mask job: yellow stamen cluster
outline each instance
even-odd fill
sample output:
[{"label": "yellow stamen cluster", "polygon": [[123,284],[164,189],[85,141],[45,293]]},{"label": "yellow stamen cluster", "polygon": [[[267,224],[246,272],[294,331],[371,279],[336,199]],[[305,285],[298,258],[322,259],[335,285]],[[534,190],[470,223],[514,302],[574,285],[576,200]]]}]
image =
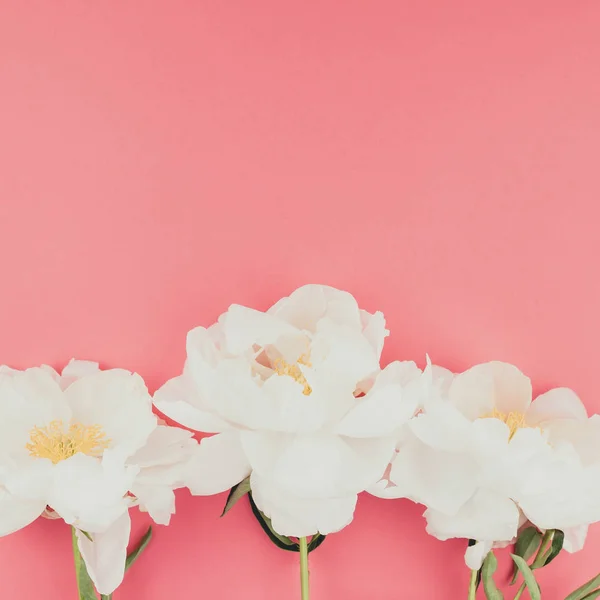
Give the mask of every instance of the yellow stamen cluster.
[{"label": "yellow stamen cluster", "polygon": [[45,427],[34,427],[30,433],[30,443],[26,444],[26,448],[33,457],[49,459],[55,464],[76,454],[81,453],[91,456],[98,457],[102,455],[103,451],[109,447],[110,441],[99,425],[86,426],[79,423],[71,423],[67,430],[61,420],[55,420]]},{"label": "yellow stamen cluster", "polygon": [[484,418],[495,418],[504,422],[509,429],[509,439],[511,439],[520,428],[530,428],[526,421],[525,414],[517,411],[513,411],[506,413],[502,412],[495,408],[491,413],[484,415]]},{"label": "yellow stamen cluster", "polygon": [[303,386],[303,395],[309,395],[312,393],[312,389],[305,377],[298,366],[300,364],[311,367],[310,357],[306,355],[302,355],[298,360],[296,364],[290,364],[281,357],[277,358],[273,361],[273,368],[278,376],[288,376],[293,378],[297,382]]}]

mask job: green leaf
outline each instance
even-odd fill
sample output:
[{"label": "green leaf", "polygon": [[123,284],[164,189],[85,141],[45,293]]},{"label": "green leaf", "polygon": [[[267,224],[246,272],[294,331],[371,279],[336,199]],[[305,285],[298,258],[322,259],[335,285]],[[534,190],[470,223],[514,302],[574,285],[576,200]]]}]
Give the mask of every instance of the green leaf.
[{"label": "green leaf", "polygon": [[325,541],[326,537],[325,535],[319,533],[314,535],[308,545],[308,553],[310,553],[315,550]]},{"label": "green leaf", "polygon": [[550,551],[547,557],[546,557],[542,566],[546,566],[556,558],[562,549],[564,540],[564,533],[560,530],[556,529],[553,534],[552,543]]},{"label": "green leaf", "polygon": [[595,600],[599,598],[600,598],[600,589],[598,589],[587,595],[583,598],[580,600]]},{"label": "green leaf", "polygon": [[150,526],[138,544],[131,553],[127,556],[125,570],[127,571],[131,567],[148,545],[150,543],[152,536],[152,527]]},{"label": "green leaf", "polygon": [[565,600],[583,600],[590,593],[595,593],[596,589],[600,586],[600,573],[594,577],[570,594]]},{"label": "green leaf", "polygon": [[532,571],[523,558],[515,554],[511,554],[512,558],[523,577],[530,595],[531,600],[541,600],[541,595],[539,587]]},{"label": "green leaf", "polygon": [[[515,554],[522,557],[527,562],[534,554],[539,546],[540,542],[542,538],[542,534],[534,527],[528,527],[519,534],[515,547]],[[513,574],[510,583],[511,585],[515,583],[517,579],[519,571],[515,563],[513,570]]]},{"label": "green leaf", "polygon": [[79,596],[79,600],[97,600],[95,589],[92,581],[88,573],[79,549],[76,531],[78,531],[72,526],[72,539],[73,553],[75,566],[76,578]]},{"label": "green leaf", "polygon": [[251,491],[250,482],[250,478],[248,477],[241,482],[236,485],[231,489],[221,516],[222,518],[235,504],[235,503]]},{"label": "green leaf", "polygon": [[494,552],[489,552],[484,561],[482,567],[482,581],[486,598],[489,600],[503,600],[504,596],[497,587],[493,579],[493,575],[497,568],[497,560],[493,553]]},{"label": "green leaf", "polygon": [[281,535],[274,530],[271,523],[271,520],[258,509],[252,497],[251,491],[248,496],[253,514],[258,521],[264,531],[272,542],[281,549],[294,552],[299,552],[299,544],[293,541],[289,538]]}]

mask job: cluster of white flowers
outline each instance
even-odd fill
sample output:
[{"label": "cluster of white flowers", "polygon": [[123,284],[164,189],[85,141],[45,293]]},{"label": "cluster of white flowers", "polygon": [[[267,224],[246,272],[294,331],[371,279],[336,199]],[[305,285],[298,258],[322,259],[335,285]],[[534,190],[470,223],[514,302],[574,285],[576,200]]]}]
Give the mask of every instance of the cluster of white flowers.
[{"label": "cluster of white flowers", "polygon": [[491,548],[511,543],[525,525],[564,532],[564,548],[572,552],[583,547],[588,525],[600,519],[600,417],[590,417],[572,390],[555,388],[532,401],[531,381],[514,366],[496,361],[456,374],[430,364],[422,372],[414,362],[393,362],[381,369],[380,357],[387,332],[382,314],[362,311],[351,294],[325,286],[307,285],[263,312],[233,304],[210,328],[199,327],[188,333],[184,373],[168,382],[153,395],[156,408],[174,422],[207,435],[199,445],[187,430],[163,425],[152,412],[152,400],[140,376],[119,369],[100,371],[95,363],[72,361],[60,375],[46,366],[20,372],[0,367],[0,536],[22,528],[41,515],[59,516],[76,529],[81,553],[98,591],[108,595],[122,582],[130,525],[128,509],[137,504],[158,523],[167,524],[174,509],[174,489],[187,485],[195,495],[217,494],[248,480],[253,501],[279,535],[302,538],[339,531],[351,522],[358,494],[365,491],[383,498],[408,498],[426,506],[427,531],[439,539],[462,538],[473,540],[466,553],[467,566],[477,571]]}]

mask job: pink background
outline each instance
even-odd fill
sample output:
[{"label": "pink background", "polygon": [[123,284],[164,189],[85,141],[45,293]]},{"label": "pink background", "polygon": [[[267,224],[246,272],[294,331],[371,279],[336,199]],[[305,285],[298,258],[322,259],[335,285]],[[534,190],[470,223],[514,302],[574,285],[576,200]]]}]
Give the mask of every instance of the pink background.
[{"label": "pink background", "polygon": [[[0,252],[3,259],[0,298],[0,361],[19,368],[46,362],[59,367],[74,355],[140,371],[152,390],[182,369],[185,331],[198,324],[208,325],[233,301],[263,309],[304,282],[323,282],[352,291],[367,310],[383,309],[392,333],[383,358],[424,360],[424,354],[455,370],[493,358],[515,362],[531,377],[538,392],[558,384],[574,387],[591,410],[598,410],[599,257],[600,4],[595,0],[472,2],[213,0],[115,1],[71,0],[27,2],[0,0]],[[298,556],[277,550],[263,535],[244,504],[219,521],[224,497],[192,498],[181,492],[172,527],[157,529],[154,543],[126,579],[114,599],[203,598],[269,600],[297,597]],[[420,506],[363,497],[352,526],[331,538],[311,557],[314,600],[462,599],[467,595],[462,542],[441,543],[425,535]],[[8,600],[64,600],[75,596],[67,527],[58,522],[40,521],[0,542],[0,594]],[[559,599],[599,570],[600,525],[581,554],[561,557],[541,577],[545,600]],[[136,536],[147,522],[138,516]]]}]

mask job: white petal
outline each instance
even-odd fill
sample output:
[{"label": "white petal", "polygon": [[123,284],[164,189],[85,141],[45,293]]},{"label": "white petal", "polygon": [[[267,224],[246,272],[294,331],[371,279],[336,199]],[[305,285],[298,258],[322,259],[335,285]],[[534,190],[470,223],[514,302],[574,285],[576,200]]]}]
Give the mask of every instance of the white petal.
[{"label": "white petal", "polygon": [[140,471],[130,491],[139,499],[141,511],[149,512],[154,521],[160,524],[168,524],[171,516],[175,511],[175,496],[173,490],[185,486],[189,472],[189,463],[198,446],[197,442],[191,437],[191,433],[185,430],[173,427],[159,426],[150,436],[145,447],[127,461],[140,467]]},{"label": "white petal", "polygon": [[367,311],[361,310],[360,314],[363,327],[363,334],[374,349],[378,360],[381,358],[383,348],[385,339],[389,334],[389,330],[386,329],[385,324],[385,319],[383,313],[379,311],[373,314],[368,313]]},{"label": "white petal", "polygon": [[[222,364],[225,359],[233,358],[230,354],[225,351],[225,337],[221,323],[216,323],[209,328],[197,327],[187,333],[186,344],[187,357],[183,372],[184,379],[179,382],[180,387],[175,391],[177,395],[183,394],[183,399],[196,408],[203,411],[207,411],[219,414],[219,400],[218,395],[219,387],[216,380],[216,368]],[[247,363],[249,357],[244,357]]]},{"label": "white petal", "polygon": [[423,374],[414,361],[393,361],[377,374],[373,389],[380,387],[385,387],[391,384],[398,384],[405,387],[420,380]]},{"label": "white petal", "polygon": [[[550,449],[543,435],[539,430],[530,428],[519,429],[509,441],[509,431],[505,424],[497,419],[481,419],[474,422],[473,429],[475,433],[471,452],[475,456],[480,468],[480,485],[512,498],[516,502],[527,494],[527,489],[542,485],[538,479],[533,483],[534,473],[540,468],[535,466]],[[546,473],[543,468],[538,475],[544,478]]]},{"label": "white petal", "polygon": [[94,374],[100,371],[99,365],[97,362],[72,359],[65,367],[62,371],[60,382],[61,388],[65,389],[74,381],[85,376]]},{"label": "white petal", "polygon": [[398,497],[405,497],[450,515],[454,514],[466,503],[476,490],[478,477],[478,467],[474,458],[467,453],[453,453],[435,449],[423,443],[414,436],[402,446],[392,464],[390,479],[397,487]]},{"label": "white petal", "polygon": [[587,419],[587,412],[583,404],[573,390],[566,388],[555,388],[537,397],[527,412],[526,418],[528,425],[542,425],[546,422],[558,419],[570,419],[583,420]]},{"label": "white petal", "polygon": [[432,374],[433,380],[439,387],[443,393],[447,393],[453,380],[455,376],[451,371],[443,367],[436,365],[431,365]]},{"label": "white petal", "polygon": [[525,413],[531,404],[532,398],[532,388],[530,379],[521,372],[518,368],[511,364],[498,361],[487,363],[491,369],[494,381],[494,391],[495,405],[497,409],[504,413],[515,412]]},{"label": "white petal", "polygon": [[[494,418],[481,418],[473,422],[470,427],[471,439],[471,450],[476,453],[484,469],[488,466],[488,462],[504,452],[508,452],[508,446],[510,439],[510,429],[502,420]],[[515,442],[512,447],[514,450],[521,439],[523,432],[518,431],[519,435],[512,438]]]},{"label": "white petal", "polygon": [[561,445],[551,450],[544,456],[534,455],[535,460],[531,460],[520,468],[524,480],[521,489],[521,494],[518,500],[521,508],[530,521],[541,529],[559,529],[563,530],[600,521],[600,467],[596,465],[589,467],[583,467],[577,454],[571,445]]},{"label": "white petal", "polygon": [[279,459],[287,447],[293,440],[294,436],[286,433],[267,431],[240,431],[240,437],[243,449],[253,471],[265,478],[272,478],[273,472],[277,464]]},{"label": "white petal", "polygon": [[104,532],[91,534],[93,541],[77,529],[76,533],[80,552],[85,562],[88,573],[99,593],[105,595],[111,594],[123,582],[127,552],[127,546],[129,541],[131,526],[129,513],[125,513]]},{"label": "white petal", "polygon": [[250,465],[243,450],[238,431],[228,431],[203,439],[193,454],[188,465],[188,475],[186,483],[194,495],[208,495],[220,493],[229,489],[241,481],[250,474]]},{"label": "white petal", "polygon": [[485,558],[492,548],[492,541],[486,541],[484,542],[477,542],[476,544],[469,546],[465,552],[465,562],[468,568],[472,570],[478,570],[480,569]]},{"label": "white petal", "polygon": [[268,354],[274,357],[280,354],[282,358],[291,364],[296,363],[301,357],[305,356],[310,349],[310,340],[306,333],[297,331],[292,334],[284,334],[277,339],[276,345],[269,348]]},{"label": "white petal", "polygon": [[473,419],[492,412],[494,408],[503,413],[516,412],[525,413],[531,403],[532,393],[530,380],[513,365],[497,361],[478,365],[455,377],[450,387],[450,398],[468,418]]},{"label": "white petal", "polygon": [[[213,385],[212,393],[202,397],[213,412],[232,424],[251,429],[265,427],[271,417],[270,403],[266,407],[261,390],[253,375],[251,363],[246,358],[238,357],[221,361],[211,374]],[[190,371],[194,376],[196,384],[201,374],[194,371],[195,367],[190,362]]]},{"label": "white petal", "polygon": [[[355,389],[351,389],[357,382],[349,382],[341,383],[340,379],[332,376],[331,372],[317,366],[313,368],[303,367],[302,371],[312,389],[310,396],[304,396],[304,406],[308,397],[310,402],[306,410],[310,410],[311,422],[317,426],[305,427],[297,431],[304,432],[317,431],[323,428],[328,428],[339,422],[348,412],[362,401],[354,396]],[[286,430],[291,431],[290,426]]]},{"label": "white petal", "polygon": [[[210,406],[209,401],[214,392],[214,371],[218,364],[225,358],[231,355],[226,355],[223,349],[225,342],[221,324],[217,323],[207,329],[203,327],[197,327],[188,332],[186,339],[187,358],[184,367],[183,373],[191,379],[196,396],[192,402],[197,408],[206,409]],[[191,383],[184,382],[188,387]]]},{"label": "white petal", "polygon": [[565,528],[564,533],[564,541],[563,546],[566,551],[570,553],[574,553],[583,549],[589,528],[588,525],[581,525],[581,526],[569,528]]},{"label": "white petal", "polygon": [[[52,379],[60,384],[60,381],[61,377],[57,371],[52,367],[48,365],[44,364],[42,364],[39,368],[43,370],[49,374],[52,378]],[[10,372],[17,372],[14,370],[10,369]],[[2,372],[2,367],[0,367],[0,372]]]},{"label": "white petal", "polygon": [[224,357],[223,348],[219,348],[216,340],[223,344],[225,343],[224,335],[220,324],[215,322],[210,328],[197,327],[189,331],[186,337],[186,350],[188,359],[200,359],[213,369],[219,360]]},{"label": "white petal", "polygon": [[129,464],[134,464],[144,469],[169,465],[179,462],[189,456],[191,450],[195,447],[197,443],[193,438],[191,432],[180,428],[160,425],[151,433],[145,446],[129,459]]},{"label": "white petal", "polygon": [[133,483],[137,472],[135,468],[127,467],[121,462],[122,457],[110,450],[106,450],[101,463],[95,458],[81,454],[77,454],[70,458],[56,464],[53,471],[54,479],[53,486],[49,493],[48,503],[67,523],[89,532],[103,531],[126,511],[130,505],[130,500],[126,496]]},{"label": "white petal", "polygon": [[314,284],[310,284],[301,287],[294,291],[289,297],[283,298],[268,310],[269,314],[289,323],[298,329],[314,333],[320,320],[326,317],[340,323],[351,327],[358,331],[362,329],[361,317],[357,302],[351,294],[328,286]]},{"label": "white petal", "polygon": [[292,438],[276,461],[271,477],[278,486],[302,497],[309,498],[339,497],[363,491],[378,481],[382,476],[394,450],[395,442],[393,438],[358,439],[346,438],[329,434],[316,434],[312,435],[298,435]]},{"label": "white petal", "polygon": [[111,440],[110,447],[117,448],[126,456],[132,454],[144,445],[148,437],[157,425],[157,420],[152,411],[152,403],[143,379],[138,375],[119,369],[111,369],[83,377],[73,382],[64,392],[72,409],[74,420],[85,425],[100,425],[107,437]]},{"label": "white petal", "polygon": [[[324,401],[320,390],[315,390],[308,396],[303,394],[303,386],[290,377],[274,375],[265,381],[261,389],[261,397],[259,401],[263,411],[256,411],[256,415],[262,414],[262,421],[255,423],[256,428],[265,428],[277,431],[298,432],[310,432],[320,429],[325,423],[327,417],[328,399]],[[249,415],[244,418],[244,423],[253,423]],[[332,401],[335,401],[336,396],[332,396]],[[309,378],[309,382],[316,380]],[[269,414],[264,414],[266,409]]]},{"label": "white petal", "polygon": [[250,349],[256,344],[262,347],[276,343],[279,337],[286,335],[293,335],[298,333],[297,329],[283,320],[266,313],[238,305],[232,304],[225,315],[220,316],[219,321],[222,325],[228,351],[233,354],[241,354]]},{"label": "white petal", "polygon": [[350,411],[341,421],[336,428],[336,433],[353,437],[374,437],[390,435],[413,416],[418,406],[418,399],[416,395],[404,393],[401,385],[390,385],[382,388],[375,388],[359,401],[355,408]]},{"label": "white petal", "polygon": [[585,420],[567,419],[559,419],[552,421],[544,422],[543,426],[543,430],[548,436],[549,443],[554,446],[569,442],[576,450],[583,464],[587,466],[600,462],[600,416],[596,414]]},{"label": "white petal", "polygon": [[0,536],[9,535],[28,525],[38,518],[44,511],[46,507],[45,499],[25,500],[12,495],[5,488],[0,485]]},{"label": "white petal", "polygon": [[511,499],[487,490],[480,489],[473,496],[456,514],[449,516],[429,508],[424,514],[427,520],[427,532],[441,540],[453,538],[462,538],[493,542],[512,539],[517,533],[519,520],[519,512],[517,506]]},{"label": "white petal", "polygon": [[356,388],[358,383],[369,376],[379,371],[379,361],[376,353],[362,333],[325,318],[319,322],[317,332],[313,338],[311,346],[311,361],[315,369],[323,369],[331,378],[339,383],[340,388],[351,394]]},{"label": "white petal", "polygon": [[[450,387],[454,378],[454,374],[450,371],[441,367],[432,364],[428,355],[427,358],[427,364],[418,382],[417,388],[420,395],[419,405],[427,412],[438,404],[449,401],[449,393]],[[456,410],[460,409],[455,406]]]},{"label": "white petal", "polygon": [[36,459],[32,457],[27,457],[26,459],[16,461],[7,468],[4,477],[4,483],[6,487],[11,493],[20,498],[31,500],[43,500],[45,505],[47,497],[47,493],[52,481],[53,466],[50,460],[46,459]]},{"label": "white petal", "polygon": [[55,420],[69,421],[71,417],[71,412],[61,389],[57,382],[44,368],[34,368],[22,372],[18,371],[6,372],[0,375],[0,413],[3,417],[0,421],[0,452],[27,456],[26,444],[30,441],[30,432],[36,426],[43,427]]},{"label": "white petal", "polygon": [[382,388],[396,384],[409,391],[411,396],[416,395],[420,406],[422,400],[422,396],[426,386],[423,381],[423,375],[421,371],[413,361],[393,361],[382,370],[374,373],[366,379],[359,382],[358,391],[365,393],[373,392],[378,388]]},{"label": "white petal", "polygon": [[425,412],[410,421],[408,425],[411,431],[424,443],[433,448],[453,452],[460,452],[467,449],[471,438],[471,422],[449,402],[440,402],[433,405]]},{"label": "white petal", "polygon": [[488,368],[484,369],[479,366],[468,370],[463,373],[455,375],[449,387],[448,395],[451,403],[469,420],[473,420],[485,414],[491,413],[494,408],[494,384],[492,376]]},{"label": "white petal", "polygon": [[341,436],[354,453],[355,466],[353,468],[355,473],[353,490],[360,491],[365,491],[382,478],[388,468],[390,462],[395,454],[395,449],[397,441],[396,436],[390,437],[368,438],[350,438]]},{"label": "white petal", "polygon": [[306,499],[290,493],[272,482],[253,473],[251,478],[252,496],[259,509],[270,518],[274,529],[282,535],[298,537],[309,536],[319,532],[325,535],[336,532],[342,529],[352,521],[357,498],[357,496],[352,494],[343,497],[331,498]]},{"label": "white petal", "polygon": [[201,401],[201,396],[190,377],[186,374],[169,380],[159,389],[154,394],[154,404],[159,411],[176,422],[195,430],[207,433],[219,433],[231,427],[226,421],[206,408]]},{"label": "white petal", "polygon": [[153,520],[157,523],[163,525],[168,525],[171,517],[175,512],[175,495],[173,489],[164,485],[151,485],[134,483],[131,490],[140,503],[139,507],[142,512],[148,512]]}]

